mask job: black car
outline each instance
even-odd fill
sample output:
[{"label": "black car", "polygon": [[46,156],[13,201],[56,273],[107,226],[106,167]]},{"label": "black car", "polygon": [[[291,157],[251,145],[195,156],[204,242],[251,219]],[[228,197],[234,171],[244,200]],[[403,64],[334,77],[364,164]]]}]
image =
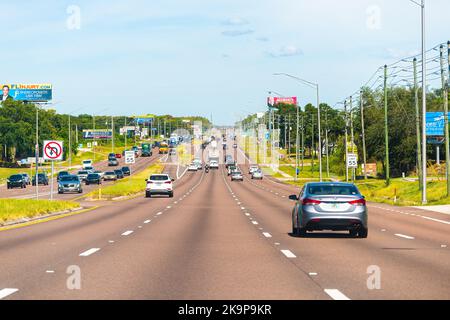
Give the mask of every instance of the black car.
[{"label": "black car", "polygon": [[[49,183],[49,181],[47,175],[43,173],[39,173],[38,176],[38,185],[48,185]],[[36,175],[34,175],[32,181],[32,185],[35,186],[36,184]]]},{"label": "black car", "polygon": [[57,181],[59,182],[61,178],[61,177],[65,176],[69,176],[71,174],[67,171],[60,171],[62,172],[58,172],[57,177]]},{"label": "black car", "polygon": [[121,170],[124,176],[129,176],[131,175],[131,171],[129,167],[125,166],[121,168]]},{"label": "black car", "polygon": [[26,182],[25,178],[20,174],[16,174],[11,176],[7,179],[7,189],[16,188],[26,188],[27,183]]},{"label": "black car", "polygon": [[102,178],[100,174],[96,173],[90,173],[86,178],[85,183],[86,185],[93,184],[101,184],[101,182]]},{"label": "black car", "polygon": [[115,175],[116,173],[117,179],[122,179],[124,178],[124,174],[122,170],[118,169],[119,170],[114,170]]}]

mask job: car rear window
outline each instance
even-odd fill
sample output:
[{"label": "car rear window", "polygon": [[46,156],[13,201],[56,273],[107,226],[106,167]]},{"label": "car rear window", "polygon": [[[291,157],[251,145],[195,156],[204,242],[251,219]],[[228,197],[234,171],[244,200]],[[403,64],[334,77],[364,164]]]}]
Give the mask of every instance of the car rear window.
[{"label": "car rear window", "polygon": [[78,174],[86,174],[89,172],[85,171],[79,171]]},{"label": "car rear window", "polygon": [[355,195],[359,195],[359,193],[356,187],[351,185],[347,186],[335,185],[314,185],[308,187],[308,193],[312,195],[350,195],[348,196]]},{"label": "car rear window", "polygon": [[169,180],[168,176],[155,175],[151,175],[153,176],[150,176],[150,180],[155,181],[164,181]]},{"label": "car rear window", "polygon": [[74,181],[79,181],[78,177],[74,176],[63,176],[65,177],[61,177],[61,181],[63,182]]},{"label": "car rear window", "polygon": [[105,175],[115,175],[115,172],[106,172]]}]

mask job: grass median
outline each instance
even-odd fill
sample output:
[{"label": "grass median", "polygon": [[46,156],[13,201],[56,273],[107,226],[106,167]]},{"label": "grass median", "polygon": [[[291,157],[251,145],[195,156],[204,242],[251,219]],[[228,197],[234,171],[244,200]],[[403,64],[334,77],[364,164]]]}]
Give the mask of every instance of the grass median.
[{"label": "grass median", "polygon": [[33,218],[53,213],[65,211],[71,209],[75,209],[80,207],[79,203],[68,201],[32,200],[28,199],[0,199],[0,206],[2,209],[0,212],[0,225],[9,222],[19,220],[25,218]]},{"label": "grass median", "polygon": [[118,197],[125,196],[131,196],[139,194],[145,190],[146,185],[144,180],[148,178],[151,174],[161,173],[164,167],[164,165],[158,163],[152,165],[143,171],[121,180],[112,185],[90,192],[86,197],[93,199],[102,199],[106,200]]}]

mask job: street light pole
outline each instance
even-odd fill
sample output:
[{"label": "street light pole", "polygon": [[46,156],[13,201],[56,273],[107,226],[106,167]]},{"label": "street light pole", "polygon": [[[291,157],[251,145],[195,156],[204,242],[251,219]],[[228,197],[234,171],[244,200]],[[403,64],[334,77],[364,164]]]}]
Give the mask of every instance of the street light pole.
[{"label": "street light pole", "polygon": [[422,150],[423,153],[422,158],[422,177],[423,181],[422,192],[422,203],[425,204],[427,203],[427,184],[426,186],[427,178],[427,157],[426,152],[427,148],[426,141],[426,114],[427,110],[426,91],[426,54],[425,47],[426,49],[425,30],[425,0],[422,0],[421,5],[422,34],[422,83],[423,87],[422,92]]},{"label": "street light pole", "polygon": [[319,176],[321,182],[323,180],[322,173],[322,152],[321,148],[322,148],[321,134],[320,117],[321,119],[320,112],[320,101],[319,88],[319,84],[308,81],[286,73],[276,73],[273,75],[278,76],[285,76],[296,80],[306,85],[315,89],[316,89],[317,106],[318,118],[318,135],[319,145],[318,143],[319,151],[318,155],[319,165]]}]

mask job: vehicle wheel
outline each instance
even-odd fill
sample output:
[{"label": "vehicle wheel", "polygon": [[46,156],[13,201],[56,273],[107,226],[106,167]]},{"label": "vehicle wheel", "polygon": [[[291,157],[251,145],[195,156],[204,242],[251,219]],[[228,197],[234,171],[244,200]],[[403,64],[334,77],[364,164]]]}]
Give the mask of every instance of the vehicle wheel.
[{"label": "vehicle wheel", "polygon": [[84,184],[89,185],[89,183],[87,182]]},{"label": "vehicle wheel", "polygon": [[84,191],[80,190],[77,192],[81,194],[81,193]]},{"label": "vehicle wheel", "polygon": [[361,227],[358,231],[358,238],[367,238],[368,236],[368,229],[363,227]]},{"label": "vehicle wheel", "polygon": [[58,194],[63,194],[63,192],[62,191],[58,191]]},{"label": "vehicle wheel", "polygon": [[146,193],[145,197],[148,198],[150,198],[152,196],[148,193]]},{"label": "vehicle wheel", "polygon": [[292,232],[294,236],[299,237],[306,237],[307,233],[305,228],[295,228],[293,225],[293,229]]},{"label": "vehicle wheel", "polygon": [[170,193],[169,196],[171,198],[173,198],[174,194],[172,193]]},{"label": "vehicle wheel", "polygon": [[349,230],[349,235],[352,237],[356,237],[358,235],[358,231],[356,230]]}]

